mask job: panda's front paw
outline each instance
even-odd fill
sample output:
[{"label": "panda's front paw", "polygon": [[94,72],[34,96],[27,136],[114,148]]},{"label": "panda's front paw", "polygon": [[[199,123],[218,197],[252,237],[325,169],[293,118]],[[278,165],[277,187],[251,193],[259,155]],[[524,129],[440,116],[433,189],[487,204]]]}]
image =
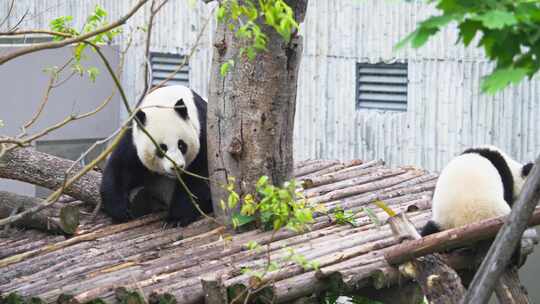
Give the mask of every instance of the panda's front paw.
[{"label": "panda's front paw", "polygon": [[133,217],[129,210],[127,206],[123,207],[115,205],[105,203],[103,207],[103,211],[112,219],[113,223],[121,223],[126,222],[132,219]]},{"label": "panda's front paw", "polygon": [[167,219],[167,221],[168,225],[172,225],[174,227],[185,227],[197,220],[198,217],[196,216],[189,216],[177,217],[169,216]]}]

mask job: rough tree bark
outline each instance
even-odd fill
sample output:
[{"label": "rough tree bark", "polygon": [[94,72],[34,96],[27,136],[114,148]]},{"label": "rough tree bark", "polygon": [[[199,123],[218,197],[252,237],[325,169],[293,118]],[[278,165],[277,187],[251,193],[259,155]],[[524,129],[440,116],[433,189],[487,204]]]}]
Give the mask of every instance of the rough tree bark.
[{"label": "rough tree bark", "polygon": [[[255,60],[249,61],[245,55],[238,59],[239,51],[244,45],[224,23],[220,23],[217,27],[215,39],[208,108],[208,148],[209,174],[215,213],[222,221],[226,221],[225,214],[221,209],[219,201],[226,198],[227,192],[221,187],[228,182],[228,177],[236,178],[237,191],[240,195],[253,192],[257,179],[263,175],[267,175],[272,183],[279,184],[291,177],[293,165],[293,134],[298,70],[302,49],[301,37],[296,33],[289,43],[285,42],[273,29],[266,26],[260,26],[268,38],[267,51],[258,54]],[[306,12],[307,0],[286,0],[294,11],[297,22],[302,23]],[[235,64],[224,79],[220,74],[221,65],[231,59],[235,59]]]},{"label": "rough tree bark", "polygon": [[[416,280],[420,286],[424,294],[431,304],[446,304],[459,303],[464,296],[466,291],[459,276],[454,270],[444,263],[443,259],[438,254],[431,254],[412,260],[404,264],[399,267],[400,271],[407,276]],[[416,230],[415,226],[410,221],[404,212],[389,218],[388,222],[394,235],[399,241],[408,240],[421,239],[420,235]]]}]

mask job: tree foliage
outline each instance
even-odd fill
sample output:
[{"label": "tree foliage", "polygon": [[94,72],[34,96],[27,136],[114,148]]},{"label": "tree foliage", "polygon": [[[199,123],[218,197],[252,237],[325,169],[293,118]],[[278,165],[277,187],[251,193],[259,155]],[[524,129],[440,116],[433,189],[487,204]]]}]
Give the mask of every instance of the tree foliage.
[{"label": "tree foliage", "polygon": [[409,44],[415,48],[423,46],[429,39],[443,28],[451,23],[457,23],[458,33],[458,42],[468,47],[473,41],[477,41],[477,46],[483,48],[487,57],[496,64],[492,73],[485,78],[482,84],[482,91],[490,93],[494,93],[512,84],[517,84],[526,77],[531,78],[540,68],[540,0],[492,0],[476,1],[454,0],[429,0],[428,3],[435,3],[436,8],[443,14],[431,17],[419,23],[417,29],[396,45],[399,48]]},{"label": "tree foliage", "polygon": [[[268,38],[261,28],[261,25],[271,26],[286,42],[290,41],[292,34],[299,26],[294,17],[294,13],[291,7],[283,0],[260,0],[256,1],[248,0],[225,0],[220,3],[217,12],[217,16],[218,22],[226,23],[230,31],[235,31],[236,38],[247,41],[247,46],[240,49],[240,56],[245,54],[250,60],[254,59],[257,53],[265,51]],[[234,63],[234,60],[229,60],[222,65],[220,71],[223,77]]]},{"label": "tree foliage", "polygon": [[[73,18],[72,16],[62,16],[52,20],[50,23],[51,30],[59,34],[66,34],[64,35],[54,35],[52,40],[59,41],[65,39],[68,37],[76,37],[96,30],[109,24],[108,23],[107,19],[108,13],[101,6],[97,5],[91,15],[87,19],[80,31],[74,28],[72,24]],[[73,56],[74,62],[72,65],[73,70],[82,75],[86,72],[91,80],[94,81],[99,73],[99,70],[95,67],[84,68],[81,62],[85,57],[84,52],[89,43],[97,45],[109,43],[122,31],[118,28],[98,34],[92,37],[87,41],[79,42],[73,49]]]}]

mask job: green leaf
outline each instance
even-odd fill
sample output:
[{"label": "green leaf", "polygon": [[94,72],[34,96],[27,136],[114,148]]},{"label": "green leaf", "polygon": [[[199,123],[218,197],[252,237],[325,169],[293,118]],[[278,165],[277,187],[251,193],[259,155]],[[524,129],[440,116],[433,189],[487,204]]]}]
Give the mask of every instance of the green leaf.
[{"label": "green leaf", "polygon": [[396,212],[391,209],[387,204],[380,200],[377,200],[373,203],[376,205],[388,214],[389,217],[392,217],[397,215]]},{"label": "green leaf", "polygon": [[413,32],[397,43],[394,49],[398,50],[410,43],[413,48],[418,48],[422,46],[427,42],[429,38],[437,33],[441,27],[445,26],[452,21],[460,18],[460,15],[445,15],[435,16],[431,17],[420,23],[417,29]]},{"label": "green leaf", "polygon": [[523,68],[511,68],[497,69],[492,73],[484,78],[482,82],[482,91],[489,94],[493,94],[500,90],[505,88],[511,84],[517,84],[525,78],[528,74],[530,70]]},{"label": "green leaf", "polygon": [[231,59],[221,65],[220,69],[220,73],[222,77],[225,77],[228,72],[233,65],[234,65],[234,61]]},{"label": "green leaf", "polygon": [[446,25],[459,17],[458,15],[450,14],[444,14],[446,15],[433,16],[425,20],[420,23],[420,27],[438,29]]},{"label": "green leaf", "polygon": [[430,36],[434,35],[437,31],[436,29],[428,29],[421,27],[416,30],[397,43],[394,48],[396,50],[402,49],[404,47],[409,44],[414,48],[418,48],[425,44],[428,40]]},{"label": "green leaf", "polygon": [[255,241],[249,241],[246,245],[246,247],[250,250],[257,249],[260,245]]},{"label": "green leaf", "polygon": [[91,67],[87,69],[87,72],[89,77],[92,82],[95,82],[96,78],[99,74],[100,72],[98,68],[96,67]]},{"label": "green leaf", "polygon": [[234,220],[237,224],[237,226],[242,226],[252,222],[255,221],[255,217],[253,216],[248,216],[237,213],[234,213],[232,216],[233,222]]},{"label": "green leaf", "polygon": [[265,176],[261,176],[258,180],[256,186],[258,187],[262,187],[266,185],[268,181],[268,176],[264,175]]},{"label": "green leaf", "polygon": [[511,26],[516,24],[517,20],[515,16],[511,13],[507,11],[499,10],[494,10],[473,18],[482,22],[484,26],[490,29],[501,29],[507,26]]},{"label": "green leaf", "polygon": [[228,198],[228,208],[231,209],[235,208],[240,199],[238,194],[235,192],[230,192]]},{"label": "green leaf", "polygon": [[481,29],[482,23],[478,21],[469,19],[462,22],[459,26],[459,38],[462,39],[464,45],[467,46],[469,45],[476,35],[477,31]]},{"label": "green leaf", "polygon": [[219,6],[217,10],[217,18],[218,22],[223,22],[225,18],[226,11],[224,6]]},{"label": "green leaf", "polygon": [[367,207],[363,207],[363,211],[367,214],[371,221],[377,226],[382,226],[382,223],[375,213],[372,209]]}]

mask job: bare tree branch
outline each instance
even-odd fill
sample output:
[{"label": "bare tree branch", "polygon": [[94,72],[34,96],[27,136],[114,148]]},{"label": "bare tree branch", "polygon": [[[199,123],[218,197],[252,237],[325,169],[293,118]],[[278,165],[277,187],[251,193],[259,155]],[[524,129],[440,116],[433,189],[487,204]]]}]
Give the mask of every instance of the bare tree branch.
[{"label": "bare tree branch", "polygon": [[95,36],[102,33],[109,31],[123,24],[137,12],[148,0],[140,0],[128,13],[116,21],[111,23],[108,25],[91,32],[76,37],[65,39],[66,40],[52,42],[36,44],[25,48],[18,49],[3,56],[0,56],[0,65],[8,61],[21,56],[27,54],[35,52],[46,49],[50,49],[63,47],[67,45],[84,41],[91,37]]},{"label": "bare tree branch", "polygon": [[22,131],[16,138],[20,138],[27,135],[27,129],[33,125],[41,115],[49,99],[50,93],[55,86],[57,80],[60,73],[68,66],[72,59],[70,59],[61,67],[56,71],[54,71],[50,78],[42,100],[39,105],[37,110],[31,119],[27,122],[21,127]]},{"label": "bare tree branch", "polygon": [[159,11],[169,0],[164,0],[156,7],[157,0],[152,0],[150,11],[150,15],[148,23],[145,51],[144,77],[143,90],[139,99],[136,105],[140,105],[140,104],[147,93],[149,88],[149,72],[150,66],[149,59],[151,39],[153,26],[154,21],[155,17]]},{"label": "bare tree branch", "polygon": [[15,0],[12,0],[11,2],[7,13],[3,20],[0,23],[0,27],[1,27],[9,20],[9,16],[10,17],[14,7]]}]

